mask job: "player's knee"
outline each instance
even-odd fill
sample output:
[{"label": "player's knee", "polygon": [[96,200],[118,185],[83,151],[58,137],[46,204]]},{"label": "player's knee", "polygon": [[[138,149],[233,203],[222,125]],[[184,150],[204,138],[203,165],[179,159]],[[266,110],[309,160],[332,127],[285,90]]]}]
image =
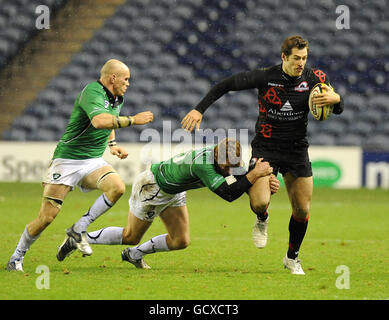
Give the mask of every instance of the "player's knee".
[{"label": "player's knee", "polygon": [[46,227],[51,224],[54,219],[55,219],[55,215],[42,215],[42,213],[39,217],[40,224],[42,227]]},{"label": "player's knee", "polygon": [[140,243],[141,237],[138,236],[138,237],[134,235],[134,234],[129,231],[125,229],[124,230],[122,236],[122,244],[129,245],[136,245]]},{"label": "player's knee", "polygon": [[125,192],[125,184],[123,183],[114,183],[116,184],[112,185],[110,189],[107,193],[108,193],[108,197],[111,201],[116,202]]},{"label": "player's knee", "polygon": [[183,236],[181,237],[180,237],[173,239],[173,248],[170,249],[173,249],[178,250],[187,248],[189,246],[190,242],[190,241],[189,237]]},{"label": "player's knee", "polygon": [[305,220],[307,220],[309,216],[309,209],[307,206],[306,208],[302,207],[298,207],[293,209],[293,216],[298,219]]},{"label": "player's knee", "polygon": [[45,228],[46,227],[53,221],[59,212],[61,208],[63,202],[62,200],[48,197],[44,197],[44,200],[41,207],[38,218],[40,226]]}]

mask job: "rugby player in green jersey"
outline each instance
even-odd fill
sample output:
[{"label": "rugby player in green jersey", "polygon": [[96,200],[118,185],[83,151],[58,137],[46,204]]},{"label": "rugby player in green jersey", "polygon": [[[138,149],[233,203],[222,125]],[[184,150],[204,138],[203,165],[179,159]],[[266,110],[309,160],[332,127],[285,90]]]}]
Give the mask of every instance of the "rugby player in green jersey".
[{"label": "rugby player in green jersey", "polygon": [[[238,198],[250,188],[258,178],[270,175],[270,189],[275,193],[279,187],[278,181],[272,173],[272,169],[267,162],[258,161],[253,170],[246,174],[230,175],[241,166],[241,149],[238,140],[224,139],[216,145],[182,153],[168,160],[153,164],[151,168],[141,173],[135,178],[129,203],[128,225],[124,227],[108,227],[86,234],[90,244],[100,244],[119,245],[123,244],[134,245],[138,244],[156,216],[160,216],[167,230],[167,234],[159,235],[136,247],[126,249],[122,251],[122,260],[130,262],[138,268],[150,268],[143,260],[144,255],[162,251],[185,249],[189,243],[189,219],[186,204],[186,190],[206,187],[225,200],[231,202]],[[59,251],[60,256],[66,257],[77,248],[74,239],[70,238],[62,246]]]},{"label": "rugby player in green jersey", "polygon": [[92,251],[86,239],[86,232],[88,225],[113,206],[125,191],[125,184],[113,168],[102,157],[108,144],[111,154],[124,160],[129,154],[122,148],[116,145],[114,129],[124,128],[133,125],[143,125],[153,121],[153,114],[148,111],[139,113],[134,116],[118,116],[123,105],[123,97],[129,85],[130,71],[128,67],[120,61],[112,59],[106,62],[102,68],[99,81],[88,84],[76,98],[74,108],[64,134],[57,145],[43,182],[43,197],[38,217],[27,225],[7,265],[8,270],[23,271],[23,259],[27,250],[57,215],[68,192],[78,185],[83,192],[98,189],[103,192],[82,218],[68,229],[65,241],[69,238],[74,239],[78,249],[85,255],[91,255]]}]

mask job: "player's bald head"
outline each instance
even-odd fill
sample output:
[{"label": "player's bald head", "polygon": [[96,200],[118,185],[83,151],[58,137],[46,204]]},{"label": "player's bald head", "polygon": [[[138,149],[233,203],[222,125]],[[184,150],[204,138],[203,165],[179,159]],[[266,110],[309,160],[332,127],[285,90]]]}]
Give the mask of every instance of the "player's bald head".
[{"label": "player's bald head", "polygon": [[110,59],[105,63],[101,69],[100,74],[101,78],[105,78],[110,76],[113,75],[117,75],[129,72],[129,69],[127,65],[120,61],[115,59]]},{"label": "player's bald head", "polygon": [[101,75],[100,78],[100,82],[115,96],[123,96],[127,89],[129,85],[130,71],[127,65],[120,61],[115,59],[109,59],[103,66],[100,71]]}]

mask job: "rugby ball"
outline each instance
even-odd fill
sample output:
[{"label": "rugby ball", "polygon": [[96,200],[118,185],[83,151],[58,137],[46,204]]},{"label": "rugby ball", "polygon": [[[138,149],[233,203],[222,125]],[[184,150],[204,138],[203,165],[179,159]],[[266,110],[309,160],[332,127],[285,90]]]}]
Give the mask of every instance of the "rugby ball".
[{"label": "rugby ball", "polygon": [[[308,102],[309,106],[309,109],[313,117],[317,120],[321,121],[326,120],[329,118],[333,111],[333,105],[327,105],[323,107],[316,107],[316,105],[312,103],[312,100],[315,95],[321,93],[325,92],[325,90],[329,90],[325,87],[324,83],[318,83],[311,89]],[[328,85],[326,86],[330,87],[332,91],[334,89]]]}]

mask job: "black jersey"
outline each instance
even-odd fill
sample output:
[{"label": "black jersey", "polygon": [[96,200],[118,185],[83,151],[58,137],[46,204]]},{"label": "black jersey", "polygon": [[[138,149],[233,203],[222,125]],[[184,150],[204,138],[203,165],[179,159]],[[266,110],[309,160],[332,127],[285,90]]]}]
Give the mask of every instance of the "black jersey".
[{"label": "black jersey", "polygon": [[[229,91],[236,91],[250,89],[258,89],[258,99],[259,115],[255,126],[256,134],[254,140],[257,142],[301,142],[306,143],[308,116],[309,111],[308,102],[310,90],[315,84],[320,82],[329,84],[329,79],[327,75],[319,69],[313,69],[306,67],[301,76],[296,77],[292,77],[283,72],[281,64],[267,68],[259,69],[251,71],[239,73],[223,80],[213,87],[195,109],[202,113],[215,101]],[[343,101],[341,97],[341,102],[334,107],[334,114],[340,114],[343,110]]]}]

